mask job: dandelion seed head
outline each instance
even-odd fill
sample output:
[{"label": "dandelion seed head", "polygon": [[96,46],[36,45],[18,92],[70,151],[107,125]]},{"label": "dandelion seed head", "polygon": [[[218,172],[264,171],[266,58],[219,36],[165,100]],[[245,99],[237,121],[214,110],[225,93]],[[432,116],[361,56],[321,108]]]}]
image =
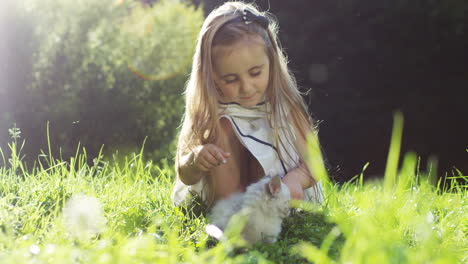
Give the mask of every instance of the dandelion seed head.
[{"label": "dandelion seed head", "polygon": [[33,246],[32,244],[29,248],[29,252],[34,255],[38,255],[40,252],[41,251],[39,246],[34,244]]},{"label": "dandelion seed head", "polygon": [[102,232],[105,226],[106,220],[104,216],[100,202],[97,198],[84,195],[74,195],[67,201],[63,211],[64,223],[70,235],[76,238],[83,239],[88,239]]}]

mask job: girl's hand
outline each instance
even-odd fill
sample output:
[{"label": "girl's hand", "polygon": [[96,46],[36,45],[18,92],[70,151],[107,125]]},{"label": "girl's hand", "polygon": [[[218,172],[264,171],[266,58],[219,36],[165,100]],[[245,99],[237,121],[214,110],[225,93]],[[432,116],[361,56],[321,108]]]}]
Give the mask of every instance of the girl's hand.
[{"label": "girl's hand", "polygon": [[198,170],[206,172],[222,164],[225,164],[230,156],[230,152],[225,152],[219,147],[213,144],[207,144],[205,145],[201,145],[196,148],[193,152],[194,155],[193,162]]},{"label": "girl's hand", "polygon": [[300,183],[296,181],[290,177],[291,178],[285,178],[283,179],[283,183],[287,186],[290,192],[291,198],[293,200],[303,200],[304,198],[304,194],[303,189]]},{"label": "girl's hand", "polygon": [[302,200],[304,198],[304,194],[303,190],[308,188],[316,183],[314,179],[311,175],[305,163],[301,161],[298,166],[294,169],[287,173],[283,179],[283,183],[285,183],[290,190],[291,198],[292,199]]}]

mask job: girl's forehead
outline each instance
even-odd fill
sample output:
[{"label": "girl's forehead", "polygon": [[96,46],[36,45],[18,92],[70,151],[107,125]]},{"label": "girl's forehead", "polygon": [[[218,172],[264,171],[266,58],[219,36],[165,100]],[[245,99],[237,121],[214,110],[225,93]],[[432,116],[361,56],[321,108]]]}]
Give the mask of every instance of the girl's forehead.
[{"label": "girl's forehead", "polygon": [[249,68],[254,66],[258,66],[262,64],[268,63],[268,57],[266,53],[265,44],[261,38],[255,39],[251,38],[241,40],[231,45],[218,45],[213,47],[212,61],[216,72],[222,73],[226,72],[233,72],[242,71],[243,68]]},{"label": "girl's forehead", "polygon": [[245,35],[245,36],[235,42],[231,44],[225,45],[217,45],[213,46],[212,51],[212,57],[227,56],[233,55],[232,54],[232,52],[236,50],[240,47],[246,47],[255,45],[259,45],[266,49],[266,47],[265,43],[261,37],[256,35]]}]

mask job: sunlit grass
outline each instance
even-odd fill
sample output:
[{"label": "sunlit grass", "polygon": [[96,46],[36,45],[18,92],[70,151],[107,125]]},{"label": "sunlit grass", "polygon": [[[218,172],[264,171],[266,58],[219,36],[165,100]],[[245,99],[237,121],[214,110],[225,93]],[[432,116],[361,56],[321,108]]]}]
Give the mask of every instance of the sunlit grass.
[{"label": "sunlit grass", "polygon": [[[191,211],[173,207],[170,201],[170,193],[174,176],[173,169],[169,166],[159,167],[142,159],[142,152],[126,157],[123,161],[110,157],[97,157],[92,165],[85,164],[86,152],[79,148],[75,157],[68,160],[54,159],[50,150],[42,155],[35,167],[28,170],[21,160],[21,147],[23,142],[16,136],[10,144],[11,156],[0,155],[4,166],[0,167],[0,263],[248,263],[304,263],[308,262],[329,263],[466,263],[468,259],[468,207],[466,187],[467,178],[461,174],[454,176],[451,188],[443,192],[432,183],[428,173],[417,170],[417,156],[412,153],[404,155],[402,166],[398,167],[400,133],[402,129],[402,119],[397,115],[385,179],[366,183],[359,176],[349,183],[340,186],[328,181],[325,169],[321,166],[319,152],[312,137],[310,141],[311,158],[309,162],[316,175],[324,182],[326,201],[320,206],[303,203],[294,203],[302,210],[296,210],[286,221],[278,242],[273,245],[260,244],[245,249],[234,239],[219,243],[205,235],[206,218]],[[94,202],[100,203],[106,223],[102,228],[92,232],[93,236],[81,236],[71,231],[63,216],[64,208],[71,197],[90,197],[91,207],[99,208]],[[93,221],[94,214],[90,214],[82,221]],[[90,225],[83,224],[83,233]]]}]

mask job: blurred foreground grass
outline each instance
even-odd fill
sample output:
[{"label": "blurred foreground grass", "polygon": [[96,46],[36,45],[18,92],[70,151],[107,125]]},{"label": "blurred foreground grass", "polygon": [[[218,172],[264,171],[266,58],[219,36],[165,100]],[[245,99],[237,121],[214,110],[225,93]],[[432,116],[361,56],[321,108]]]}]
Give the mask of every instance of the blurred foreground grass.
[{"label": "blurred foreground grass", "polygon": [[126,158],[123,163],[97,157],[92,166],[85,164],[86,152],[80,149],[74,158],[67,161],[54,159],[52,153],[43,154],[34,168],[26,169],[21,160],[20,145],[16,137],[10,145],[13,154],[9,157],[0,156],[6,166],[0,167],[0,263],[262,263],[468,263],[468,206],[466,186],[467,178],[461,175],[455,177],[450,188],[443,191],[431,183],[429,175],[416,169],[416,155],[410,153],[404,157],[401,169],[397,169],[401,123],[397,117],[385,180],[366,183],[359,176],[352,182],[339,186],[328,181],[312,137],[310,148],[313,158],[309,162],[324,183],[326,202],[321,206],[304,203],[292,203],[296,208],[290,218],[286,220],[279,241],[273,245],[258,244],[251,248],[241,247],[235,238],[218,244],[205,234],[206,217],[171,206],[170,195],[174,175],[172,166],[158,167],[142,160],[142,152]]}]

